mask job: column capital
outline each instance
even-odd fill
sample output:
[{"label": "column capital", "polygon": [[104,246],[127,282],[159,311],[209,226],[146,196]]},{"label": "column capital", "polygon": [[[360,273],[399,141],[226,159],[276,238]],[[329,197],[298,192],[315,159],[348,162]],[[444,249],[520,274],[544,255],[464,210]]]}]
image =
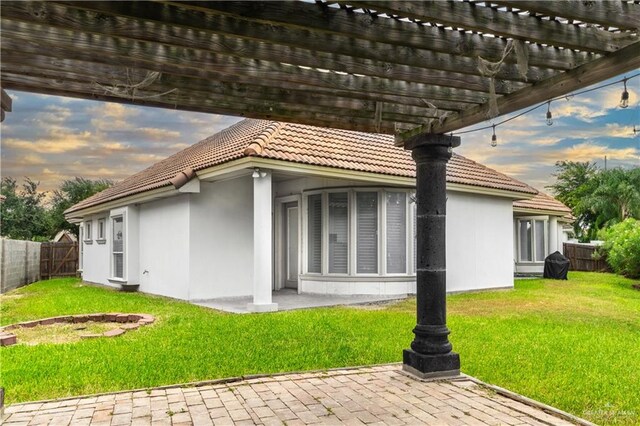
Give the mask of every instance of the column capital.
[{"label": "column capital", "polygon": [[419,147],[426,146],[443,146],[453,148],[460,146],[461,142],[461,138],[459,136],[455,136],[442,134],[436,134],[425,133],[416,135],[408,139],[404,142],[404,148],[407,150],[414,150]]}]

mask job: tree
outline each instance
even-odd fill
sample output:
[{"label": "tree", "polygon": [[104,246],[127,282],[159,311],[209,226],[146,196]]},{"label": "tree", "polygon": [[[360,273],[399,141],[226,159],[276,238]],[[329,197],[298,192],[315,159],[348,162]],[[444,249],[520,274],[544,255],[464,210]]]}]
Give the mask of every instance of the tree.
[{"label": "tree", "polygon": [[92,180],[80,177],[76,177],[73,179],[66,180],[61,184],[60,189],[53,191],[51,208],[49,213],[51,225],[54,234],[62,230],[69,230],[78,236],[78,226],[70,223],[64,218],[64,211],[81,201],[113,185],[112,181],[103,179],[99,180]]},{"label": "tree", "polygon": [[617,168],[605,171],[599,170],[593,163],[585,162],[560,161],[555,164],[558,172],[554,174],[557,180],[555,184],[547,187],[551,189],[556,197],[570,208],[576,219],[574,223],[574,230],[580,241],[586,241],[597,238],[597,234],[599,230],[621,222],[628,218],[640,219],[640,168],[628,170]]},{"label": "tree", "polygon": [[43,203],[46,194],[38,191],[39,182],[35,182],[26,177],[22,186],[22,190],[18,191],[18,185],[16,180],[10,177],[6,177],[2,179],[0,191],[5,198],[0,204],[0,213],[2,221],[1,235],[14,239],[31,240],[49,240],[50,228],[49,218]]},{"label": "tree", "polygon": [[572,212],[576,219],[574,223],[574,231],[577,237],[581,240],[589,239],[596,230],[592,230],[594,224],[597,217],[585,201],[592,194],[596,187],[597,183],[594,179],[597,174],[597,168],[595,163],[585,162],[563,161],[557,161],[556,166],[557,172],[552,175],[556,177],[556,183],[546,187],[551,189],[557,199],[572,209]]},{"label": "tree", "polygon": [[607,227],[621,222],[628,218],[633,218],[640,219],[640,168],[629,170],[616,168],[610,170],[599,172],[595,178],[595,188],[591,195],[586,198],[585,202],[597,216],[595,222],[597,228]]}]

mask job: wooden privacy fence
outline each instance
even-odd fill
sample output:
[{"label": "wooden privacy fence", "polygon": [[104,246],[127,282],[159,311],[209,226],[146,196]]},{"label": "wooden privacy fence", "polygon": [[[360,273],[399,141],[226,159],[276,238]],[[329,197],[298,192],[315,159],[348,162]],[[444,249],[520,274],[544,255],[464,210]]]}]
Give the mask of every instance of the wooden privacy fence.
[{"label": "wooden privacy fence", "polygon": [[570,261],[570,270],[579,271],[585,271],[606,272],[611,271],[606,261],[606,257],[603,255],[595,260],[593,256],[599,246],[585,244],[563,243],[563,250],[564,254]]},{"label": "wooden privacy fence", "polygon": [[53,277],[76,276],[78,270],[79,254],[79,247],[77,242],[48,242],[41,244],[40,265],[40,271],[41,279],[49,279]]}]

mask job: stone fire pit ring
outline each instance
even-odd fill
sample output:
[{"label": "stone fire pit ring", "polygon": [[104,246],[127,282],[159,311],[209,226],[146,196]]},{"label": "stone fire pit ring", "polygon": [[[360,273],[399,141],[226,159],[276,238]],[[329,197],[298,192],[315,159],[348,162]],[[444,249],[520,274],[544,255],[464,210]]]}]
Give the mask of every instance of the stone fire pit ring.
[{"label": "stone fire pit ring", "polygon": [[41,325],[49,325],[59,323],[72,323],[77,324],[89,322],[110,322],[123,323],[119,327],[100,334],[86,334],[79,336],[82,338],[115,337],[124,334],[126,331],[139,328],[139,327],[153,323],[156,319],[153,315],[141,313],[134,314],[128,313],[98,313],[94,314],[87,314],[60,316],[18,323],[0,327],[0,346],[9,346],[17,343],[17,336],[10,331],[20,328],[29,328]]}]

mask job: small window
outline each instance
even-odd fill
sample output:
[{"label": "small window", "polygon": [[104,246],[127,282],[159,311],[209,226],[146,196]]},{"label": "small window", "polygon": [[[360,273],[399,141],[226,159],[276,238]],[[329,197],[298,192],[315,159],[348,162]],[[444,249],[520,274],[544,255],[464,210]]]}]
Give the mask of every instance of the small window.
[{"label": "small window", "polygon": [[112,276],[115,278],[124,279],[124,265],[125,243],[124,224],[122,216],[112,217],[112,227],[113,231],[112,242],[112,254],[113,258],[112,267]]},{"label": "small window", "polygon": [[97,223],[97,240],[100,241],[104,242],[106,239],[106,220],[104,219],[99,219]]},{"label": "small window", "polygon": [[91,221],[87,221],[84,225],[84,241],[87,242],[91,242],[92,240],[92,223]]}]

